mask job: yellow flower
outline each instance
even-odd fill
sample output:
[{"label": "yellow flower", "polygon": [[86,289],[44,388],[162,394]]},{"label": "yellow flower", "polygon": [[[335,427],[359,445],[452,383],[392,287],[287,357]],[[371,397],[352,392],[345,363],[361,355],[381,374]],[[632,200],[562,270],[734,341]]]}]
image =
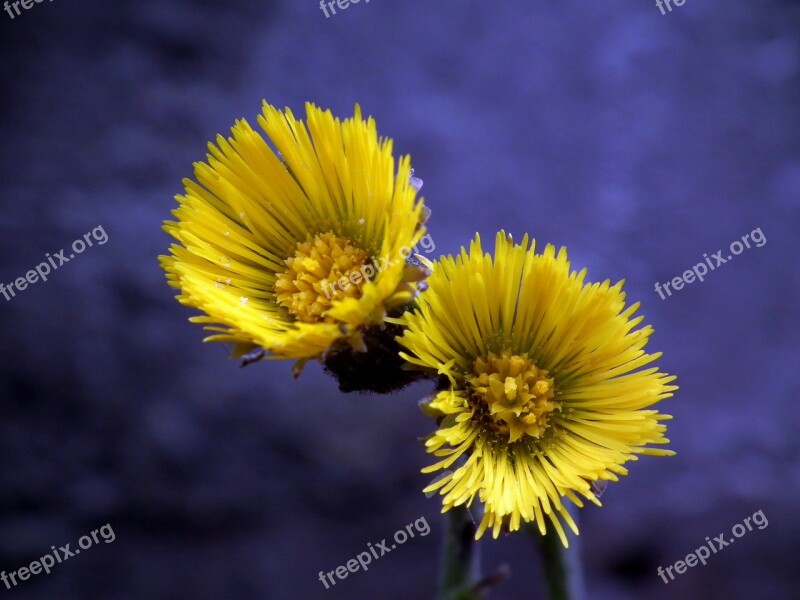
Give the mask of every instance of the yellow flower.
[{"label": "yellow flower", "polygon": [[412,301],[425,271],[406,264],[405,258],[424,234],[422,201],[411,183],[410,159],[406,155],[395,164],[391,140],[378,137],[374,119],[363,119],[357,105],[354,117],[342,121],[311,104],[306,105],[307,123],[296,119],[290,110],[280,111],[265,102],[258,120],[267,140],[244,120],[236,121],[229,139],[220,136],[210,145],[206,163],[194,164],[195,180],[184,180],[185,194],[176,198],[180,206],[172,212],[177,221],[165,223],[165,230],[177,240],[160,260],[170,284],[180,290],[177,300],[206,314],[192,318],[214,333],[206,341],[233,342],[235,356],[260,347],[278,358],[308,359],[319,357],[337,341],[362,347],[361,332],[365,326],[381,324],[389,311]]},{"label": "yellow flower", "polygon": [[517,246],[502,232],[497,235],[495,257],[483,253],[479,236],[455,258],[448,256],[437,262],[415,309],[397,320],[407,328],[398,341],[407,351],[401,355],[414,366],[440,373],[440,391],[422,407],[439,421],[438,429],[426,441],[427,451],[442,460],[422,470],[427,473],[442,472],[424,491],[443,495],[443,511],[479,499],[485,508],[476,538],[490,528],[496,538],[502,529],[517,530],[522,522],[535,522],[543,535],[546,531],[545,517],[551,521],[564,545],[568,545],[561,520],[578,532],[563,499],[582,507],[581,496],[600,506],[592,484],[627,474],[623,464],[641,454],[668,456],[674,451],[651,448],[649,444],[666,444],[664,421],[672,417],[645,409],[670,396],[677,387],[670,384],[675,378],[648,366],[661,355],[644,353],[652,327],[637,328],[643,317],[633,317],[640,304],[626,306],[621,283],[584,284],[585,271],[571,272],[565,248],[557,251],[549,244],[540,255],[527,237]]}]

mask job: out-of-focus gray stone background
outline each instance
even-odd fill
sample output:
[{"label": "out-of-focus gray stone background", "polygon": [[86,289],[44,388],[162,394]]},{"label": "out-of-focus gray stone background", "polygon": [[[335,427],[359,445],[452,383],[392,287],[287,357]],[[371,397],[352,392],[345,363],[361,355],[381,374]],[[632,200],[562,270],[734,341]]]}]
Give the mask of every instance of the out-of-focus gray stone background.
[{"label": "out-of-focus gray stone background", "polygon": [[[0,595],[26,599],[431,599],[442,532],[437,502],[421,495],[427,458],[417,440],[432,428],[415,406],[424,384],[390,397],[343,396],[314,364],[295,382],[288,363],[259,364],[240,371],[223,346],[201,344],[202,332],[172,298],[155,259],[170,243],[159,227],[207,142],[241,116],[254,120],[263,97],[299,112],[307,99],[347,116],[358,101],[401,152],[410,152],[434,215],[430,226],[439,253],[455,251],[477,231],[490,238],[501,228],[569,247],[575,267],[588,266],[591,280],[626,278],[628,293],[657,330],[651,347],[664,351],[663,368],[680,376],[681,392],[666,404],[675,459],[642,458],[603,498],[605,506],[581,511],[589,598],[606,599],[800,598],[799,544],[800,442],[797,243],[800,220],[800,6],[797,2],[690,0],[665,16],[649,1],[362,2],[326,19],[315,1],[60,1],[37,4],[13,20],[0,11],[0,280],[7,283],[100,224],[110,237],[8,302],[0,297],[0,570],[13,571],[48,551],[110,522],[117,537]],[[487,573],[507,562],[513,575],[493,599],[541,598],[537,557],[528,539],[510,536],[480,544]],[[423,515],[433,528],[327,591],[316,578]],[[652,289],[759,226],[768,240],[664,301]],[[667,586],[655,573],[667,566],[760,509],[770,521]]]}]

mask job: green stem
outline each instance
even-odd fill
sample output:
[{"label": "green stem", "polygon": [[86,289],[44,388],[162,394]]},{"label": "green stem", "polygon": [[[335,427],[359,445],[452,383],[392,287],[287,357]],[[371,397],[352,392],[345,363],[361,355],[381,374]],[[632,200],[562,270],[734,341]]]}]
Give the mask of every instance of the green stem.
[{"label": "green stem", "polygon": [[467,508],[463,505],[452,508],[445,514],[446,528],[443,552],[442,572],[440,583],[440,600],[478,600],[480,597],[475,585],[479,578],[480,571],[478,547],[474,542],[475,526]]},{"label": "green stem", "polygon": [[[537,542],[542,554],[544,570],[550,600],[581,600],[585,598],[578,536],[569,535],[570,548],[565,549],[552,525],[548,527],[546,535],[542,536],[537,526],[529,523],[526,527],[531,536]],[[575,513],[570,511],[574,518]]]}]

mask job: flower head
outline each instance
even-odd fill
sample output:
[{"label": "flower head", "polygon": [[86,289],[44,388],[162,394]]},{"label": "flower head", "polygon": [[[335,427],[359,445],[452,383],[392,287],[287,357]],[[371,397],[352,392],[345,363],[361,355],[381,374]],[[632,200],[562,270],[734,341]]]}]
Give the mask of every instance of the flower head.
[{"label": "flower head", "polygon": [[214,333],[206,341],[234,342],[236,355],[259,347],[280,358],[308,359],[320,356],[337,341],[360,346],[362,328],[382,323],[388,312],[412,300],[425,270],[406,264],[405,258],[424,233],[423,205],[411,183],[410,160],[406,155],[395,164],[391,140],[378,138],[374,119],[363,119],[357,106],[354,117],[342,121],[311,104],[306,105],[307,123],[297,120],[290,110],[280,111],[265,102],[258,122],[268,141],[244,120],[237,121],[228,140],[220,136],[210,145],[206,163],[194,164],[195,180],[184,180],[185,194],[177,197],[176,221],[165,223],[165,230],[178,240],[160,260],[170,284],[180,290],[179,301],[206,314],[192,318]]},{"label": "flower head", "polygon": [[578,533],[563,498],[582,506],[579,495],[599,505],[592,483],[613,480],[628,472],[622,465],[640,454],[667,456],[674,452],[648,447],[652,444],[666,444],[664,420],[672,418],[647,408],[672,395],[674,378],[648,366],[661,355],[644,353],[652,327],[637,328],[643,317],[633,317],[639,305],[626,306],[621,283],[584,284],[586,271],[571,272],[565,248],[557,251],[549,244],[540,255],[527,237],[517,246],[502,232],[497,237],[494,257],[483,253],[479,236],[455,258],[446,256],[434,265],[427,290],[420,295],[417,309],[399,319],[407,328],[400,340],[406,361],[420,368],[435,370],[447,384],[422,408],[439,420],[438,429],[425,441],[428,452],[442,459],[423,470],[428,473],[444,471],[424,492],[440,492],[444,510],[479,499],[485,507],[477,538],[490,528],[496,538],[503,529],[517,530],[522,522],[535,522],[543,535],[547,516],[566,547],[562,520]]}]

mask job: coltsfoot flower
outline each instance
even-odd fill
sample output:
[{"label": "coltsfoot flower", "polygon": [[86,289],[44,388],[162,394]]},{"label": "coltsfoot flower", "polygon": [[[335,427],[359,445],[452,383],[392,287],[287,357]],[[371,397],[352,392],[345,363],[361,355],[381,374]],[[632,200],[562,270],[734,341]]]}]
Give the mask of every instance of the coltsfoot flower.
[{"label": "coltsfoot flower", "polygon": [[307,123],[297,120],[290,110],[281,111],[265,103],[258,122],[267,140],[244,120],[237,121],[228,140],[220,136],[210,145],[206,163],[194,164],[195,180],[184,180],[185,194],[176,197],[180,207],[173,211],[176,221],[165,223],[165,230],[177,240],[160,260],[170,284],[180,290],[179,301],[206,314],[192,318],[214,333],[206,341],[233,342],[235,356],[260,348],[277,358],[307,359],[319,357],[339,341],[362,347],[362,328],[382,323],[388,312],[411,301],[427,271],[405,262],[406,255],[424,234],[424,208],[411,181],[410,159],[406,156],[394,161],[391,139],[378,138],[374,119],[363,119],[358,105],[352,118],[342,121],[311,104],[306,105]]},{"label": "coltsfoot flower", "polygon": [[483,252],[479,236],[455,258],[448,256],[432,265],[433,271],[415,309],[398,319],[407,328],[398,341],[407,351],[401,355],[415,367],[437,371],[443,382],[438,393],[422,407],[439,420],[438,429],[425,441],[428,452],[442,459],[422,471],[441,474],[423,491],[443,495],[443,511],[479,499],[484,509],[476,538],[490,528],[496,538],[502,530],[518,530],[522,522],[535,522],[544,535],[548,518],[564,544],[568,545],[561,520],[577,533],[577,528],[566,507],[566,499],[582,507],[581,496],[600,506],[592,485],[613,481],[629,472],[622,465],[642,454],[668,457],[673,451],[649,447],[668,443],[662,422],[672,417],[647,408],[671,396],[677,387],[669,384],[676,378],[650,366],[661,354],[647,354],[644,349],[653,328],[637,327],[644,317],[634,317],[639,303],[626,307],[621,283],[584,283],[586,270],[571,273],[566,251],[549,245],[538,255],[527,237],[517,246],[502,232],[497,235],[494,257]]}]

